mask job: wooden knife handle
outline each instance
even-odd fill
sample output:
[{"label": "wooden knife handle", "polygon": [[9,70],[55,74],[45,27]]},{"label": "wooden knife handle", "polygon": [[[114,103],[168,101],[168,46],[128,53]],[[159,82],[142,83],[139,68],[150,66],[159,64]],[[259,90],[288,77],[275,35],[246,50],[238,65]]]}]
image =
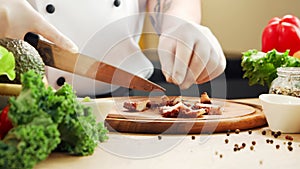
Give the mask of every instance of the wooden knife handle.
[{"label": "wooden knife handle", "polygon": [[26,41],[27,42],[35,48],[37,49],[38,44],[39,40],[39,36],[33,33],[29,32],[24,36],[24,41]]}]

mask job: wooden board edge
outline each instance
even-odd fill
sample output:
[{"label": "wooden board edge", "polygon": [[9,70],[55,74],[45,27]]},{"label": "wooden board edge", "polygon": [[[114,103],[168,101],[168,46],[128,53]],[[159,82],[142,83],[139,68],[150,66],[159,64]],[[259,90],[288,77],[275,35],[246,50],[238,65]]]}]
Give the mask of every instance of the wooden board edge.
[{"label": "wooden board edge", "polygon": [[[255,112],[250,115],[232,118],[229,122],[228,119],[224,119],[196,121],[188,123],[186,123],[183,121],[169,121],[171,122],[166,121],[154,120],[150,122],[148,120],[136,119],[124,119],[106,118],[105,124],[110,131],[117,132],[140,133],[163,134],[161,133],[172,134],[193,134],[210,133],[214,133],[227,132],[228,130],[233,131],[237,129],[244,130],[264,126],[268,123],[267,122],[261,106],[256,104],[233,101],[229,101],[235,103],[248,105],[254,108]],[[160,128],[154,127],[160,124]],[[247,118],[249,119],[251,117],[247,122]]]}]

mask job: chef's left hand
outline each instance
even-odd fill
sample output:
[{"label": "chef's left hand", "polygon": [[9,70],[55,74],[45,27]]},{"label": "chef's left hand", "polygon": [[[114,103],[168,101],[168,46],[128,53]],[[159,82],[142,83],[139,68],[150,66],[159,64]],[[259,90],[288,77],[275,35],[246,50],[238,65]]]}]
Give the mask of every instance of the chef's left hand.
[{"label": "chef's left hand", "polygon": [[200,25],[192,22],[185,22],[185,23],[167,30],[162,33],[159,40],[158,51],[159,57],[161,64],[162,71],[166,78],[166,81],[172,83],[177,84],[182,89],[186,89],[190,87],[193,83],[201,84],[211,80],[220,75],[224,71],[226,64],[225,56],[220,45],[218,41],[209,28]]}]

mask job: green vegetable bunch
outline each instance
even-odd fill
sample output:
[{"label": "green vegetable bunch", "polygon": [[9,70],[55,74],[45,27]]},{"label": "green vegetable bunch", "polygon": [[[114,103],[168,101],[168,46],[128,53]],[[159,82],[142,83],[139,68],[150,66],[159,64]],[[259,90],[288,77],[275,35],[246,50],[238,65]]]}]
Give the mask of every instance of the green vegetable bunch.
[{"label": "green vegetable bunch", "polygon": [[244,72],[243,78],[248,78],[249,80],[249,85],[251,86],[257,84],[264,85],[262,86],[266,85],[270,88],[271,83],[277,76],[277,70],[275,70],[279,67],[300,67],[300,60],[297,58],[290,56],[289,55],[289,51],[287,51],[283,53],[276,51],[275,49],[266,53],[253,49],[255,50],[249,50],[243,53],[241,65]]},{"label": "green vegetable bunch", "polygon": [[60,142],[60,134],[57,128],[57,124],[53,123],[50,117],[43,116],[34,119],[26,125],[25,124],[19,125],[10,130],[10,131],[0,143],[0,169],[27,169],[32,168],[39,162],[47,158],[47,157],[56,147]]},{"label": "green vegetable bunch", "polygon": [[20,94],[17,98],[11,97],[9,101],[10,105],[8,117],[12,122],[14,127],[8,133],[0,143],[0,168],[26,168],[33,168],[35,164],[43,160],[53,151],[61,151],[66,152],[72,155],[78,155],[83,156],[93,154],[94,150],[99,143],[108,139],[107,134],[107,130],[102,123],[97,123],[90,107],[81,104],[78,100],[71,86],[67,83],[62,86],[59,90],[55,91],[50,87],[46,88],[42,81],[42,77],[32,71],[22,74],[22,90]]}]

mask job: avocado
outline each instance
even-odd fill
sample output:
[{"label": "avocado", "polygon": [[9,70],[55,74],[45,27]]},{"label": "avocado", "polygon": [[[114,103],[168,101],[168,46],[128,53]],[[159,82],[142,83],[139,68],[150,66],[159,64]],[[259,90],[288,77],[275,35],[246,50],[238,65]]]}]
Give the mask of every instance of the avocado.
[{"label": "avocado", "polygon": [[21,84],[21,74],[22,74],[30,70],[34,70],[37,74],[39,74],[43,76],[45,75],[45,65],[37,50],[32,46],[30,44],[23,40],[17,39],[4,38],[0,39],[0,45],[7,49],[8,51],[12,52],[15,58],[16,63],[15,66],[16,78],[12,81],[11,81],[5,76],[0,76],[0,82],[6,83],[10,83]]}]

